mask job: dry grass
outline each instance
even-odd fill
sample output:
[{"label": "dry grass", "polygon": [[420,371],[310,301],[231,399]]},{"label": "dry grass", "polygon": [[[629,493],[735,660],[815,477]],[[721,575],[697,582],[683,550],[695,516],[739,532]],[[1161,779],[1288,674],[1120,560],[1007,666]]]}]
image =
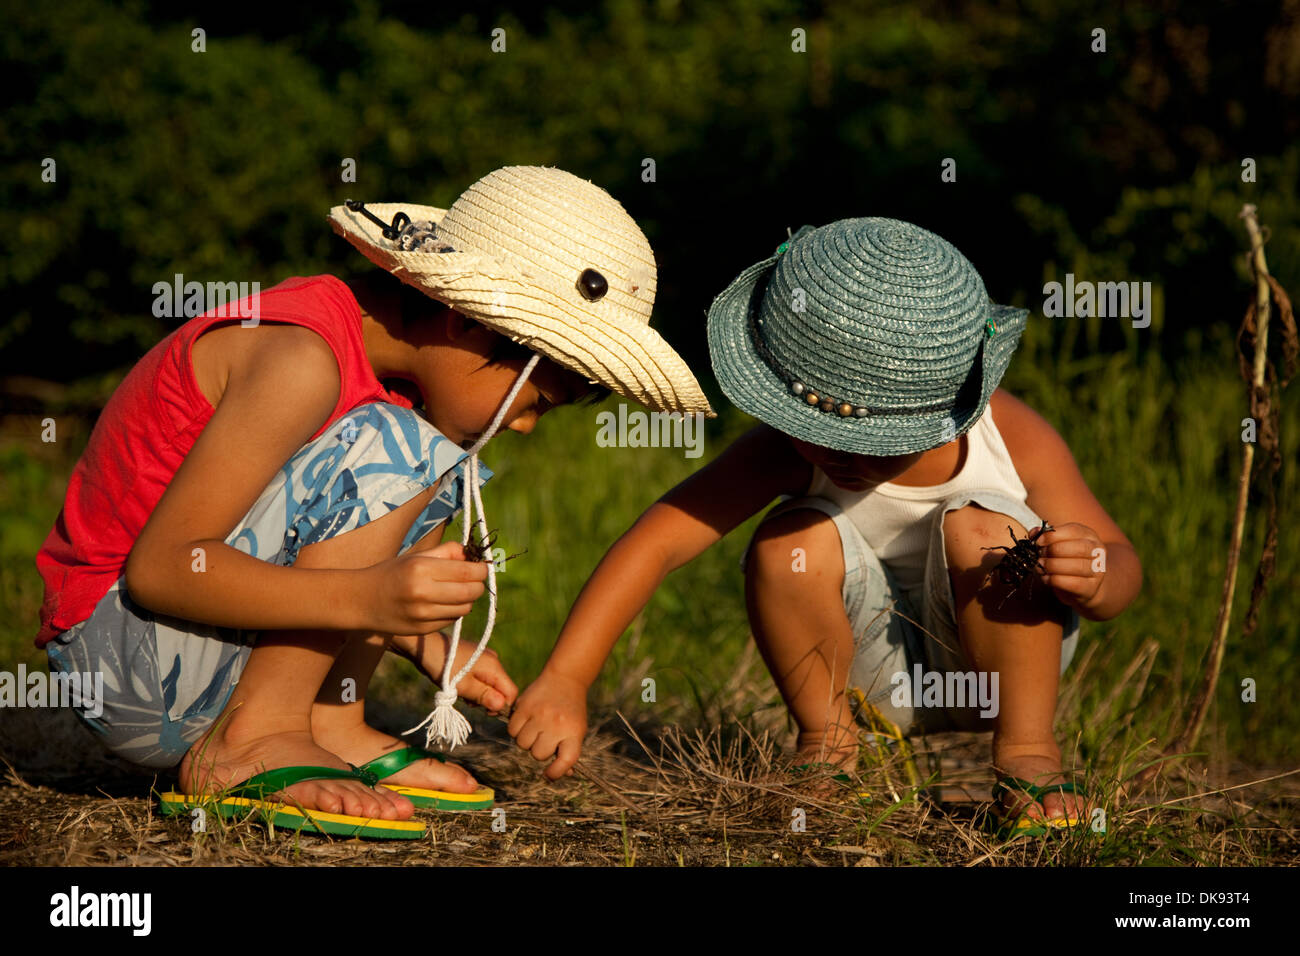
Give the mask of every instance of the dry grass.
[{"label": "dry grass", "polygon": [[[1132,775],[1144,762],[1138,753],[1111,769],[1109,782],[1096,761],[1088,767],[1090,788],[1107,812],[1107,832],[999,845],[983,827],[993,777],[987,765],[987,736],[949,733],[913,742],[921,787],[910,786],[902,755],[866,752],[858,777],[872,799],[861,805],[835,781],[793,774],[785,734],[751,718],[722,720],[700,729],[627,721],[616,714],[591,731],[582,763],[619,792],[621,801],[580,777],[550,785],[538,772],[538,763],[512,745],[498,721],[482,721],[457,757],[497,791],[505,829],[494,831],[491,813],[427,814],[429,836],[410,843],[341,840],[269,830],[258,822],[212,823],[206,833],[191,833],[188,819],[160,819],[149,793],[170,783],[137,773],[101,754],[91,736],[66,712],[8,711],[0,727],[5,779],[0,785],[0,865],[592,865],[729,866],[774,865],[844,866],[917,865],[1286,865],[1300,862],[1296,809],[1300,775],[1240,770],[1218,776],[1168,773],[1149,791],[1120,802],[1116,769]],[[376,722],[393,727],[412,714],[389,710]]]}]

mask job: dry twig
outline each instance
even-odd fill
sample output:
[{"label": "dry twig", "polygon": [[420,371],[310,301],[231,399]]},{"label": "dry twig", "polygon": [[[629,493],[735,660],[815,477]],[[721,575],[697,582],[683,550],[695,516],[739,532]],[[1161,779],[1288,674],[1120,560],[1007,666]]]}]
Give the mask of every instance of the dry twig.
[{"label": "dry twig", "polygon": [[[1248,636],[1254,629],[1258,608],[1267,580],[1272,574],[1277,542],[1277,509],[1272,477],[1280,464],[1278,432],[1278,396],[1295,373],[1300,346],[1289,297],[1269,273],[1263,249],[1265,240],[1253,204],[1245,204],[1240,215],[1250,240],[1251,250],[1249,259],[1256,285],[1255,296],[1246,313],[1238,335],[1241,375],[1247,381],[1250,411],[1258,429],[1257,437],[1269,465],[1266,481],[1269,510],[1266,537],[1242,637]],[[1164,752],[1166,756],[1189,752],[1196,745],[1214,695],[1223,661],[1244,531],[1244,526],[1255,454],[1255,442],[1244,441],[1236,507],[1220,609],[1202,681],[1183,731]],[[1280,375],[1272,369],[1267,359],[1271,305],[1276,303],[1283,362]],[[1149,782],[1165,764],[1163,760],[1154,763],[1135,779],[1139,787]]]}]

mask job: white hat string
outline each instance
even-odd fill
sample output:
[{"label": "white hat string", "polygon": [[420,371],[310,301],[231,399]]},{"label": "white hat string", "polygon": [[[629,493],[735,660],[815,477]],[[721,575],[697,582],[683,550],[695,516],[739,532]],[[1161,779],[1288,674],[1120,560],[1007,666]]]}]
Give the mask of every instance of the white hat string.
[{"label": "white hat string", "polygon": [[[435,708],[423,721],[404,733],[412,733],[427,726],[425,747],[432,748],[441,740],[451,750],[467,740],[471,729],[468,720],[455,709],[458,684],[474,667],[490,639],[495,621],[497,600],[495,563],[487,560],[488,611],[483,635],[471,657],[453,678],[452,671],[464,618],[458,618],[453,625],[441,682],[441,689],[435,694]],[[472,524],[477,528],[479,542],[486,548],[489,535],[478,480],[478,452],[496,432],[518,393],[542,356],[535,353],[523,368],[487,429],[469,450],[462,474],[462,545],[468,545]]]}]

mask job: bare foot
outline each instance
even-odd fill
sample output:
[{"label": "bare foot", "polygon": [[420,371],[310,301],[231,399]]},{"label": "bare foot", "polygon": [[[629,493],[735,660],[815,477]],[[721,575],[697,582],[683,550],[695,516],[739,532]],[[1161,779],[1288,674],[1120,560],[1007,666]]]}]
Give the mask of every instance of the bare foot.
[{"label": "bare foot", "polygon": [[[249,721],[236,711],[223,727],[211,730],[187,752],[179,767],[180,787],[186,794],[214,794],[266,771],[287,767],[318,766],[348,770],[348,764],[333,753],[321,747],[306,728],[260,726],[254,730],[248,727]],[[373,819],[404,820],[413,816],[414,806],[409,800],[384,788],[372,788],[359,780],[320,780],[295,784],[274,795],[288,803],[307,809]]]},{"label": "bare foot", "polygon": [[846,738],[842,735],[832,741],[831,735],[815,732],[800,732],[796,756],[799,778],[796,786],[814,798],[838,801],[851,792],[856,800],[869,799],[867,792],[859,789],[855,781],[860,748],[855,738]]},{"label": "bare foot", "polygon": [[856,770],[859,753],[859,743],[855,734],[811,732],[801,732],[798,737],[797,756],[801,762],[809,764],[829,764],[842,771],[849,772]]},{"label": "bare foot", "polygon": [[[324,746],[344,759],[360,766],[386,754],[403,749],[408,746],[406,742],[354,720],[338,719],[335,707],[323,708],[313,707],[312,722],[312,735]],[[467,771],[455,764],[426,759],[416,762],[381,781],[386,784],[459,793],[473,793],[481,786]]]},{"label": "bare foot", "polygon": [[[998,776],[1012,776],[1038,787],[1070,781],[1072,776],[1063,772],[1059,749],[1053,740],[1003,744],[995,733],[993,748],[993,760]],[[1035,802],[1025,793],[1000,791],[1000,802],[1005,820],[1015,820],[1023,811],[1026,818],[1034,820],[1070,818],[1081,821],[1087,819],[1088,807],[1086,797],[1069,793],[1051,793],[1043,795],[1041,802]]]}]

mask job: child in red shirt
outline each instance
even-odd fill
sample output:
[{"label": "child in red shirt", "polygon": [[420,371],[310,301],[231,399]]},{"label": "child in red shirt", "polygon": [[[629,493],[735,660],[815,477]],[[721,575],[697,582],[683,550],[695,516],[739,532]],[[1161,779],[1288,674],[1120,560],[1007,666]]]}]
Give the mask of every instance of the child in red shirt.
[{"label": "child in red shirt", "polygon": [[[37,559],[47,586],[40,637],[54,670],[102,672],[108,689],[101,717],[87,719],[113,751],[148,767],[178,766],[182,793],[164,796],[164,809],[189,806],[184,798],[242,788],[218,807],[231,813],[272,794],[299,807],[277,811],[274,822],[348,834],[419,836],[411,801],[447,808],[490,805],[491,796],[464,771],[364,724],[364,696],[370,676],[385,651],[393,648],[448,684],[447,644],[437,632],[467,614],[491,575],[488,564],[466,561],[461,542],[438,543],[447,521],[492,473],[477,464],[476,451],[500,425],[526,435],[549,408],[612,389],[657,410],[713,413],[688,368],[647,324],[656,286],[653,253],[636,224],[608,193],[561,170],[515,167],[496,171],[470,187],[448,211],[406,204],[336,207],[329,216],[334,229],[406,286],[377,275],[347,285],[329,276],[290,279],[260,296],[254,326],[211,314],[192,320],[155,347],[127,377],[108,404],[70,481],[65,507]],[[518,692],[493,655],[471,655],[467,646],[454,656],[466,679],[442,688],[440,709],[460,694],[492,711],[508,708]]]}]

